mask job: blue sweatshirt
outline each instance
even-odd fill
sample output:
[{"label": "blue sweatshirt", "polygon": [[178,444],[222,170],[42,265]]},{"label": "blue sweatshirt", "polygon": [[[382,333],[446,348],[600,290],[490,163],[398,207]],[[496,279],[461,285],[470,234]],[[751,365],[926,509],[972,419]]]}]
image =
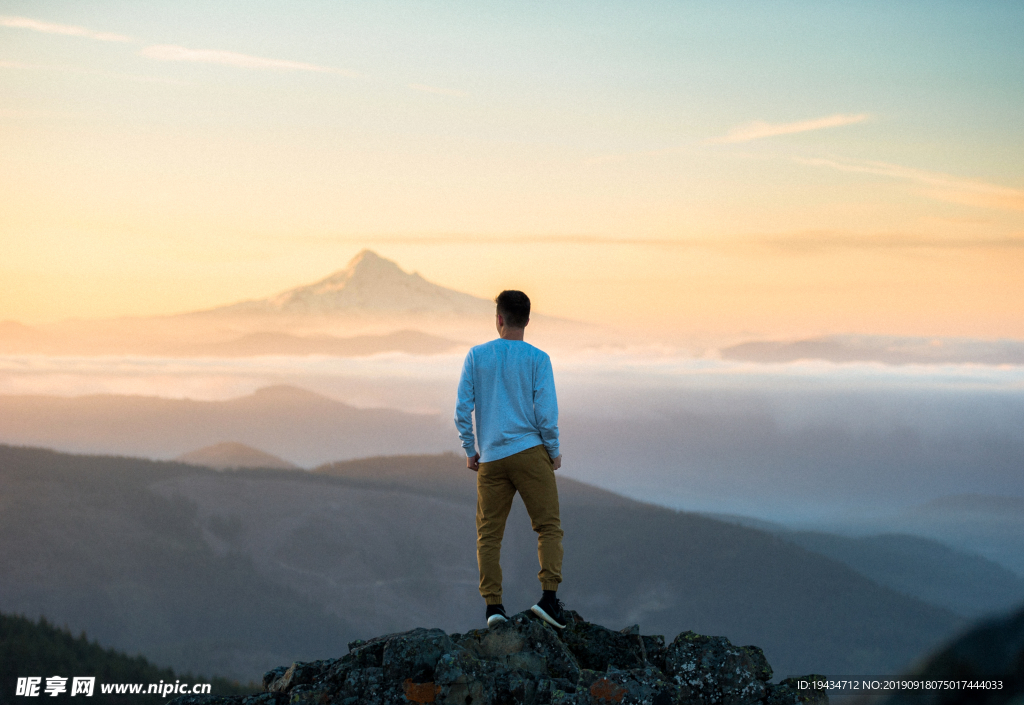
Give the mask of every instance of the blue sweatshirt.
[{"label": "blue sweatshirt", "polygon": [[497,339],[487,343],[473,347],[466,356],[458,388],[458,399],[455,412],[455,422],[468,458],[477,455],[472,416],[475,409],[476,429],[479,436],[480,462],[488,462],[501,459],[543,443],[552,459],[559,456],[557,401],[550,358],[546,353],[523,341]]}]

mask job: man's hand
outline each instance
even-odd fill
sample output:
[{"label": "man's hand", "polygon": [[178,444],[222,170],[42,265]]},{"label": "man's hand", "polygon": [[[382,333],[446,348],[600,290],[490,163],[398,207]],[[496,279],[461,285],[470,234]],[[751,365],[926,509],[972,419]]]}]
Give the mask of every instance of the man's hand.
[{"label": "man's hand", "polygon": [[477,454],[467,458],[467,468],[475,472],[479,471],[479,454]]},{"label": "man's hand", "polygon": [[560,469],[562,462],[562,454],[552,460],[553,466],[553,471],[556,471]]}]

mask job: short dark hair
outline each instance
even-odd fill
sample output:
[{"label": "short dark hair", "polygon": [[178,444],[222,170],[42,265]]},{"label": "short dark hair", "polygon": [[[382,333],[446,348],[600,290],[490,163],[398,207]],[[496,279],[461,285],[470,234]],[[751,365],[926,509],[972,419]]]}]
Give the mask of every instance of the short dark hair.
[{"label": "short dark hair", "polygon": [[529,321],[531,304],[527,295],[521,291],[515,290],[504,290],[496,297],[497,311],[505,320],[505,325],[517,328],[524,328]]}]

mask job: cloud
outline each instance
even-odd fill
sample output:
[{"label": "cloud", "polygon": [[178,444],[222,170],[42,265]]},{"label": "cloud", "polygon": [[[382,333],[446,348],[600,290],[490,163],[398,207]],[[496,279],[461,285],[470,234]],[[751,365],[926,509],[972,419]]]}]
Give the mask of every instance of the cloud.
[{"label": "cloud", "polygon": [[720,144],[745,142],[775,136],[813,131],[837,127],[864,122],[870,118],[870,114],[862,113],[860,114],[837,114],[815,119],[795,122],[774,124],[761,121],[757,121],[733,129],[725,136],[712,139],[710,143]]},{"label": "cloud", "polygon": [[339,74],[354,77],[359,74],[347,70],[296,61],[259,57],[223,50],[199,50],[173,45],[152,45],[141,50],[140,54],[148,58],[164,61],[172,61],[219,64],[249,69],[264,69],[284,71],[302,71]]},{"label": "cloud", "polygon": [[842,249],[877,250],[916,250],[920,249],[939,250],[1015,250],[1024,249],[1024,235],[984,237],[946,237],[926,235],[895,233],[861,234],[832,231],[798,233],[748,240],[749,244],[765,244],[779,249],[796,252],[815,252]]},{"label": "cloud", "polygon": [[72,36],[79,36],[101,41],[118,42],[131,42],[136,41],[129,37],[115,33],[97,32],[83,27],[45,22],[25,17],[13,16],[0,16],[0,26],[13,28],[28,29],[39,32]]},{"label": "cloud", "polygon": [[464,97],[468,94],[461,90],[442,88],[421,84],[408,84],[409,88],[417,91],[434,94],[458,97]]},{"label": "cloud", "polygon": [[980,181],[960,178],[949,174],[921,170],[882,162],[866,161],[847,161],[818,158],[793,158],[796,162],[813,166],[820,166],[851,173],[863,173],[912,182],[922,187],[920,191],[925,196],[939,200],[978,207],[1018,211],[1024,211],[1024,190],[996,185]]},{"label": "cloud", "polygon": [[[352,71],[302,62],[253,56],[225,50],[199,50],[173,45],[151,45],[139,51],[142,56],[158,60],[219,64],[251,69],[266,69],[284,71],[303,71],[338,74],[354,77],[359,75]],[[117,42],[137,42],[133,38],[113,33],[94,31],[83,27],[45,22],[25,17],[0,15],[0,26],[25,29],[46,33],[90,38],[95,40]],[[416,89],[453,94],[460,94],[418,85]],[[2,62],[0,68],[23,68],[25,65],[17,65],[12,62]]]},{"label": "cloud", "polygon": [[[320,245],[353,244],[361,247],[398,244],[427,247],[510,245],[605,247],[651,248],[664,251],[679,250],[710,250],[747,256],[763,252],[765,248],[771,251],[796,254],[853,250],[987,250],[1024,250],[1024,232],[984,237],[943,236],[893,232],[860,233],[845,231],[823,230],[792,232],[748,234],[728,237],[702,237],[659,238],[574,234],[536,234],[482,235],[467,233],[424,235],[302,236],[302,242]],[[296,237],[288,237],[288,242],[294,242]]]}]

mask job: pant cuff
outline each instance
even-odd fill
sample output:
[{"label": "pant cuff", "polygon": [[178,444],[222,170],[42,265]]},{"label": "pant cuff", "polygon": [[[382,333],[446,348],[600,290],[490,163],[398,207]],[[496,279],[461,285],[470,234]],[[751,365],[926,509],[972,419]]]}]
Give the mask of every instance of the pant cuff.
[{"label": "pant cuff", "polygon": [[502,604],[502,595],[491,595],[489,596],[484,597],[486,605],[497,605]]},{"label": "pant cuff", "polygon": [[541,581],[542,589],[543,590],[557,591],[560,581]]}]

